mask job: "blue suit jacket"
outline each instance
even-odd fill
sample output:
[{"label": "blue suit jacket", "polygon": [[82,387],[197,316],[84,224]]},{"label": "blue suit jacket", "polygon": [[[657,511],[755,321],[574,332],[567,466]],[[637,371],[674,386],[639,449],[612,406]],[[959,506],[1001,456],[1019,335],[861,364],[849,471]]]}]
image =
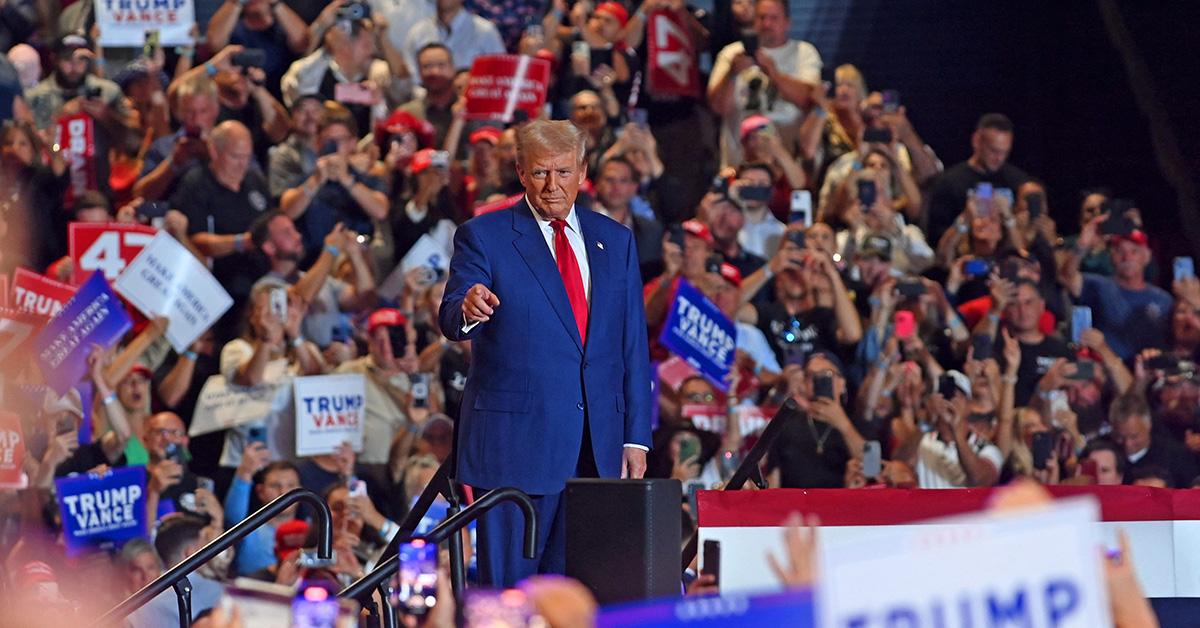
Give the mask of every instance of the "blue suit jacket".
[{"label": "blue suit jacket", "polygon": [[[587,252],[591,284],[587,344],[583,345],[559,271],[530,208],[523,199],[514,206],[469,220],[457,230],[449,278],[439,315],[441,331],[451,340],[472,340],[472,361],[461,409],[457,455],[457,480],[483,488],[512,486],[533,494],[550,494],[563,490],[566,480],[575,476],[586,410],[596,464],[601,477],[619,477],[624,443],[650,445],[651,379],[637,250],[630,230],[605,216],[576,207]],[[462,303],[469,288],[478,283],[490,288],[501,301],[491,319],[463,333]]]}]

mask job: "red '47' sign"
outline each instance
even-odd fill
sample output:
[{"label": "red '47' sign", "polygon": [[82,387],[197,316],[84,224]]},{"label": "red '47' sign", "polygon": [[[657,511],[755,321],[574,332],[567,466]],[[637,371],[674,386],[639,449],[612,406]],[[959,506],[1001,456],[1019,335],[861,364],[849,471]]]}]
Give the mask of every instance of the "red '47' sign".
[{"label": "red '47' sign", "polygon": [[686,25],[676,13],[668,10],[655,10],[649,15],[647,30],[648,58],[648,91],[655,94],[698,98],[701,94],[696,52]]},{"label": "red '47' sign", "polygon": [[158,231],[154,228],[141,225],[117,223],[82,223],[74,222],[69,224],[69,252],[74,265],[73,282],[78,286],[95,271],[101,271],[110,282],[115,281],[122,271],[141,251],[151,240]]}]

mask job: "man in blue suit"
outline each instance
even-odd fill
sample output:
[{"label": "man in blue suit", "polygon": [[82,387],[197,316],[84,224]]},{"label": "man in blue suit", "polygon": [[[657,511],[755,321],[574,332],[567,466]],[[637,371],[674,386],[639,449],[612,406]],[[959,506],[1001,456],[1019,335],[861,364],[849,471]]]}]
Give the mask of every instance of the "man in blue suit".
[{"label": "man in blue suit", "polygon": [[602,215],[573,205],[586,173],[584,133],[567,121],[534,121],[518,131],[517,175],[525,189],[525,198],[509,208],[474,218],[458,228],[448,284],[439,312],[440,326],[447,339],[472,341],[472,361],[458,426],[457,479],[478,489],[513,486],[533,496],[538,514],[539,534],[536,560],[522,558],[522,517],[511,503],[495,508],[482,518],[478,537],[480,579],[485,586],[507,587],[534,573],[562,573],[565,569],[565,525],[563,492],[567,480],[575,477],[642,478],[650,442],[651,378],[637,249],[630,230]]}]

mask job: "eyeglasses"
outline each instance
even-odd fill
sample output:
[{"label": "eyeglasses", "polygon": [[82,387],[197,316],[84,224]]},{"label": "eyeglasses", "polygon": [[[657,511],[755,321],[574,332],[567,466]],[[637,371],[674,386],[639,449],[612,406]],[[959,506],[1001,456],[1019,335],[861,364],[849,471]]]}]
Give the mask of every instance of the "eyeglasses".
[{"label": "eyeglasses", "polygon": [[684,396],[686,400],[692,403],[711,403],[714,401],[715,397],[713,393],[692,392]]},{"label": "eyeglasses", "polygon": [[158,428],[153,430],[152,429],[152,434],[165,438],[170,437],[183,438],[186,434],[185,430],[162,428]]}]

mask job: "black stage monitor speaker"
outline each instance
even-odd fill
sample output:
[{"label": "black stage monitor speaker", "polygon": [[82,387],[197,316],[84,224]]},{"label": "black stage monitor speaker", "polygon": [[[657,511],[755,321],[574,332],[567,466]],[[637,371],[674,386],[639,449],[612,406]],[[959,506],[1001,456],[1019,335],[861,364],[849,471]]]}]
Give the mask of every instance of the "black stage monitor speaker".
[{"label": "black stage monitor speaker", "polygon": [[593,592],[600,604],[606,604],[681,595],[681,516],[682,490],[680,481],[664,479],[641,480],[577,479],[568,481],[566,491],[566,574],[580,581]]}]

